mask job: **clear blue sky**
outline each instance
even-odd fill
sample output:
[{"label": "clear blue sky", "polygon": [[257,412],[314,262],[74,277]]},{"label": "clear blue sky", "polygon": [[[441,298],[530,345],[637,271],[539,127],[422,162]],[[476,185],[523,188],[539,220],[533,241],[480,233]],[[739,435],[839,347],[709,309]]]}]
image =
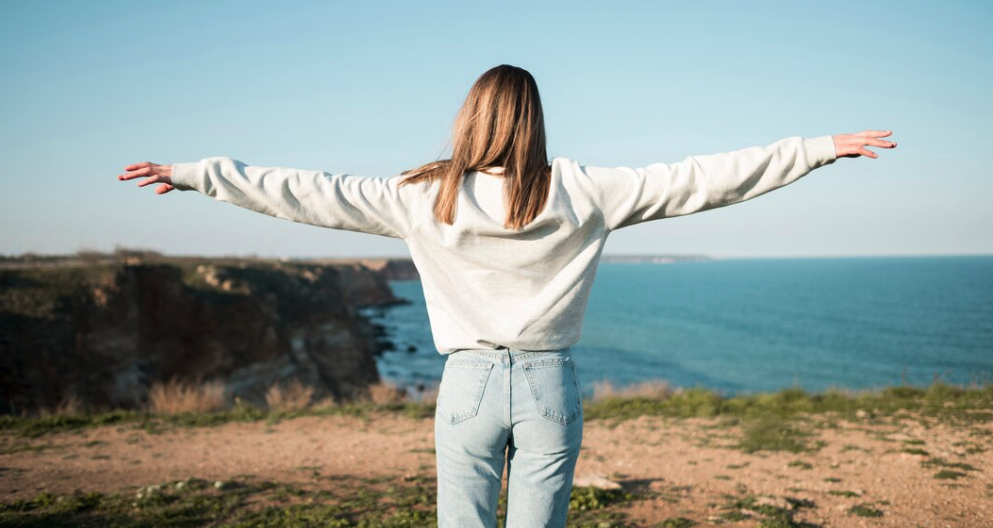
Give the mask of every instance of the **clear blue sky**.
[{"label": "clear blue sky", "polygon": [[189,191],[161,195],[115,178],[128,163],[147,160],[164,164],[225,155],[250,163],[387,177],[448,154],[451,123],[472,82],[485,70],[502,62],[525,67],[537,78],[545,106],[550,156],[566,156],[588,165],[636,166],[769,143],[793,135],[808,137],[873,129],[893,129],[897,150],[876,149],[881,158],[842,159],[784,188],[732,207],[625,228],[612,234],[605,253],[702,253],[723,257],[960,254],[993,253],[993,171],[989,159],[993,113],[993,6],[990,2],[798,2],[793,0],[750,2],[279,2],[3,2],[0,13],[0,254],[63,253],[82,249],[111,250],[117,245],[181,254],[309,257],[407,255],[403,241],[372,235],[316,228],[250,212]]}]

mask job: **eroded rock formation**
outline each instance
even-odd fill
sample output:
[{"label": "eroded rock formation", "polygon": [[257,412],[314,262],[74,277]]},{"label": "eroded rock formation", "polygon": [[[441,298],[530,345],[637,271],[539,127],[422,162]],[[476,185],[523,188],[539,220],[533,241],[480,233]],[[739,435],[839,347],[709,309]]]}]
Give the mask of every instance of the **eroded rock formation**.
[{"label": "eroded rock formation", "polygon": [[379,380],[374,357],[382,346],[374,326],[356,312],[359,306],[400,302],[392,293],[382,269],[414,267],[410,264],[390,264],[388,260],[341,261],[331,264],[269,260],[132,257],[58,262],[29,266],[6,265],[0,269],[0,412],[28,412],[53,407],[72,394],[92,409],[129,408],[143,405],[153,382],[176,378],[184,381],[223,379],[227,394],[262,404],[266,389],[274,383],[298,379],[317,388],[317,397],[350,398]]}]

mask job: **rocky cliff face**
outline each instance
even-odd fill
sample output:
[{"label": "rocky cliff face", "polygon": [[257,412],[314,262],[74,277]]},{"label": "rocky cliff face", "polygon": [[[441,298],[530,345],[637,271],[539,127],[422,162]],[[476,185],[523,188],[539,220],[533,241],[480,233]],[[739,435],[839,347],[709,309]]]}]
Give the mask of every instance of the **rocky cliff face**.
[{"label": "rocky cliff face", "polygon": [[181,380],[224,380],[227,393],[257,403],[263,403],[266,389],[275,382],[298,379],[317,388],[318,397],[331,395],[339,399],[352,397],[379,380],[374,357],[381,345],[375,327],[355,311],[360,306],[399,302],[388,286],[387,275],[359,261],[324,264],[257,260],[129,257],[125,259],[57,262],[31,266],[6,264],[0,271],[0,412],[18,412],[50,407],[72,394],[94,409],[138,406],[145,402],[151,383],[176,377]]},{"label": "rocky cliff face", "polygon": [[376,276],[388,281],[395,280],[419,280],[420,276],[416,267],[411,259],[397,258],[368,258],[359,260],[351,259],[323,259],[309,260],[308,262],[319,264],[334,265],[357,263],[366,268],[373,270],[377,272]]},{"label": "rocky cliff face", "polygon": [[380,276],[387,280],[419,280],[420,276],[412,260],[408,259],[382,259],[376,260],[372,259],[362,260],[362,264],[371,269],[378,271]]}]

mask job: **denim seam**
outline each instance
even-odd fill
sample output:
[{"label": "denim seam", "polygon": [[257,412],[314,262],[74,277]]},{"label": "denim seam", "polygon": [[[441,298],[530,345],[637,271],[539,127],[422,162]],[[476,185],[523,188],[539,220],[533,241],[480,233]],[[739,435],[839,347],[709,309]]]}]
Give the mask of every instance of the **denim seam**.
[{"label": "denim seam", "polygon": [[492,363],[485,362],[481,361],[475,361],[463,359],[452,359],[447,361],[447,365],[461,367],[471,368],[484,369],[492,367]]},{"label": "denim seam", "polygon": [[538,357],[554,352],[559,352],[562,350],[567,350],[572,347],[568,347],[565,349],[558,349],[543,351],[524,351],[514,350],[468,349],[458,349],[457,353],[462,356],[489,359],[506,359],[511,358],[515,361],[522,361],[529,358]]},{"label": "denim seam", "polygon": [[513,363],[501,367],[504,372],[504,418],[505,426],[509,431],[512,426],[511,412],[512,402],[511,400],[512,396],[512,377]]},{"label": "denim seam", "polygon": [[570,358],[551,358],[547,359],[536,360],[527,362],[526,367],[533,368],[553,367],[568,366],[574,366],[574,361]]}]

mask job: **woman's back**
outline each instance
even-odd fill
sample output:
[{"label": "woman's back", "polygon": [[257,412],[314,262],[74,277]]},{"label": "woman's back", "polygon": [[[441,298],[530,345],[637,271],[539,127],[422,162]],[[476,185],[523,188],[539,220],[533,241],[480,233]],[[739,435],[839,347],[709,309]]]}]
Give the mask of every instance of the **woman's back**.
[{"label": "woman's back", "polygon": [[439,185],[408,186],[411,200],[423,205],[416,210],[412,230],[406,240],[412,258],[420,274],[435,343],[440,353],[447,354],[459,349],[505,347],[526,350],[545,350],[563,348],[580,340],[581,323],[596,266],[606,238],[606,230],[599,211],[583,189],[567,159],[557,157],[552,163],[550,191],[546,205],[535,219],[518,232],[505,228],[504,177],[476,171],[466,173],[457,204],[457,214],[453,225],[435,221],[431,207]]}]

